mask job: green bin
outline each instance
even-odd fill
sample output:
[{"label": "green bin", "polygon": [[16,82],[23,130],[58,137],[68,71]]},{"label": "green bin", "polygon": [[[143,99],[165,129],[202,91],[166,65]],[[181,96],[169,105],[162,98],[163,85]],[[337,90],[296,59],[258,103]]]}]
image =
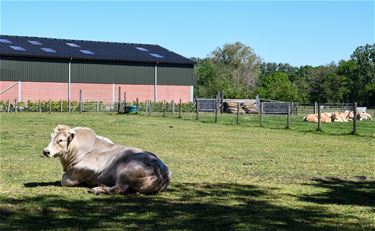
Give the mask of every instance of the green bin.
[{"label": "green bin", "polygon": [[136,113],[137,111],[137,107],[133,105],[129,105],[131,106],[126,106],[126,113]]}]

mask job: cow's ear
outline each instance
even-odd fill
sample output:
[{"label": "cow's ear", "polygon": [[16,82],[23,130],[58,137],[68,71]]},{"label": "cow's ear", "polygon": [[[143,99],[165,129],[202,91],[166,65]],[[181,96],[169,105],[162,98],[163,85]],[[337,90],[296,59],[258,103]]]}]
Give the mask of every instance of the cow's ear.
[{"label": "cow's ear", "polygon": [[76,134],[74,130],[70,129],[68,132],[67,142],[68,144],[69,145],[74,138]]}]

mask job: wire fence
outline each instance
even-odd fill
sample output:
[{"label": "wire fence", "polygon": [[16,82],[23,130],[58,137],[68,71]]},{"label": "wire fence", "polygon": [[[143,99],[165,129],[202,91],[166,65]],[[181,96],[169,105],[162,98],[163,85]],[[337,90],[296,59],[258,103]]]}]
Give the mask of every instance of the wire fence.
[{"label": "wire fence", "polygon": [[[181,100],[177,101],[166,101],[154,102],[150,100],[143,102],[137,100],[130,102],[122,101],[111,103],[104,103],[101,101],[74,101],[70,102],[70,113],[110,112],[121,114],[137,114],[141,116],[177,118],[185,120],[192,120],[206,123],[236,125],[254,127],[261,127],[281,129],[290,129],[300,131],[322,131],[332,134],[346,134],[351,133],[371,136],[375,136],[375,123],[372,121],[359,121],[356,116],[344,123],[338,123],[325,120],[326,113],[330,116],[335,112],[362,112],[365,108],[357,107],[355,103],[337,104],[301,104],[290,102],[261,102],[258,107],[254,101],[238,100],[232,101],[224,99],[222,104],[220,99],[200,99],[196,98],[192,103],[182,103]],[[2,101],[0,104],[0,112],[18,113],[21,112],[39,112],[43,113],[69,112],[69,101],[54,101],[20,102]],[[316,115],[318,120],[311,123],[306,122],[305,117],[309,114]],[[375,109],[367,110],[368,114],[375,116]]]}]

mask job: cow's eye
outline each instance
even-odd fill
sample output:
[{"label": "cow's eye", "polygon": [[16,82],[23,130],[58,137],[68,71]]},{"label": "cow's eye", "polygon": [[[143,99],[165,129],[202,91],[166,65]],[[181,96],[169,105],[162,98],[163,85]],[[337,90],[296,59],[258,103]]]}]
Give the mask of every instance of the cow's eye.
[{"label": "cow's eye", "polygon": [[58,142],[59,143],[63,142],[63,140],[61,139],[59,139]]}]

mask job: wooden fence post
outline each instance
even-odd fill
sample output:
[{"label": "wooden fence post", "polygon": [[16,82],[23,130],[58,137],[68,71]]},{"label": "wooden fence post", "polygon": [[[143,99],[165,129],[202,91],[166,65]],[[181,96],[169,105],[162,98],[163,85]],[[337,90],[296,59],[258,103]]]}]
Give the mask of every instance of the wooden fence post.
[{"label": "wooden fence post", "polygon": [[181,114],[182,110],[182,99],[179,99],[179,114],[178,118],[182,118]]},{"label": "wooden fence post", "polygon": [[354,106],[353,109],[353,119],[352,130],[352,134],[357,134],[357,102],[355,102],[353,106]]},{"label": "wooden fence post", "polygon": [[260,127],[263,127],[263,102],[260,102],[259,115],[260,123]]},{"label": "wooden fence post", "polygon": [[117,110],[118,114],[120,114],[121,108],[120,109],[121,105],[121,88],[119,85],[118,90],[118,97],[117,106]]},{"label": "wooden fence post", "polygon": [[165,117],[166,116],[167,106],[166,100],[163,101],[164,108],[163,113],[163,117]]},{"label": "wooden fence post", "polygon": [[[291,105],[289,102],[287,110],[287,129],[290,129],[291,127],[291,117],[290,119],[291,113]],[[293,106],[293,103],[292,104]]]},{"label": "wooden fence post", "polygon": [[290,110],[292,116],[294,113],[294,102],[291,102],[291,112]]},{"label": "wooden fence post", "polygon": [[195,98],[196,104],[196,120],[199,120],[199,102],[197,97]]},{"label": "wooden fence post", "polygon": [[50,100],[49,98],[49,114],[51,114],[52,108],[51,98]]},{"label": "wooden fence post", "polygon": [[239,114],[240,104],[241,103],[237,102],[237,109],[236,122],[237,126],[239,123]]},{"label": "wooden fence post", "polygon": [[153,101],[149,100],[149,111],[148,115],[151,116],[152,110],[152,102]]},{"label": "wooden fence post", "polygon": [[318,126],[317,131],[321,131],[321,107],[319,104],[317,108],[318,118]]},{"label": "wooden fence post", "polygon": [[15,103],[15,113],[17,113],[17,99],[16,97],[14,101]]},{"label": "wooden fence post", "polygon": [[41,107],[41,103],[39,98],[38,104],[39,112],[42,112]]},{"label": "wooden fence post", "polygon": [[175,111],[175,104],[173,99],[171,102],[171,112],[174,113]]},{"label": "wooden fence post", "polygon": [[83,98],[82,94],[82,90],[80,90],[80,109],[79,113],[81,114],[83,110],[83,101],[82,96]]}]

